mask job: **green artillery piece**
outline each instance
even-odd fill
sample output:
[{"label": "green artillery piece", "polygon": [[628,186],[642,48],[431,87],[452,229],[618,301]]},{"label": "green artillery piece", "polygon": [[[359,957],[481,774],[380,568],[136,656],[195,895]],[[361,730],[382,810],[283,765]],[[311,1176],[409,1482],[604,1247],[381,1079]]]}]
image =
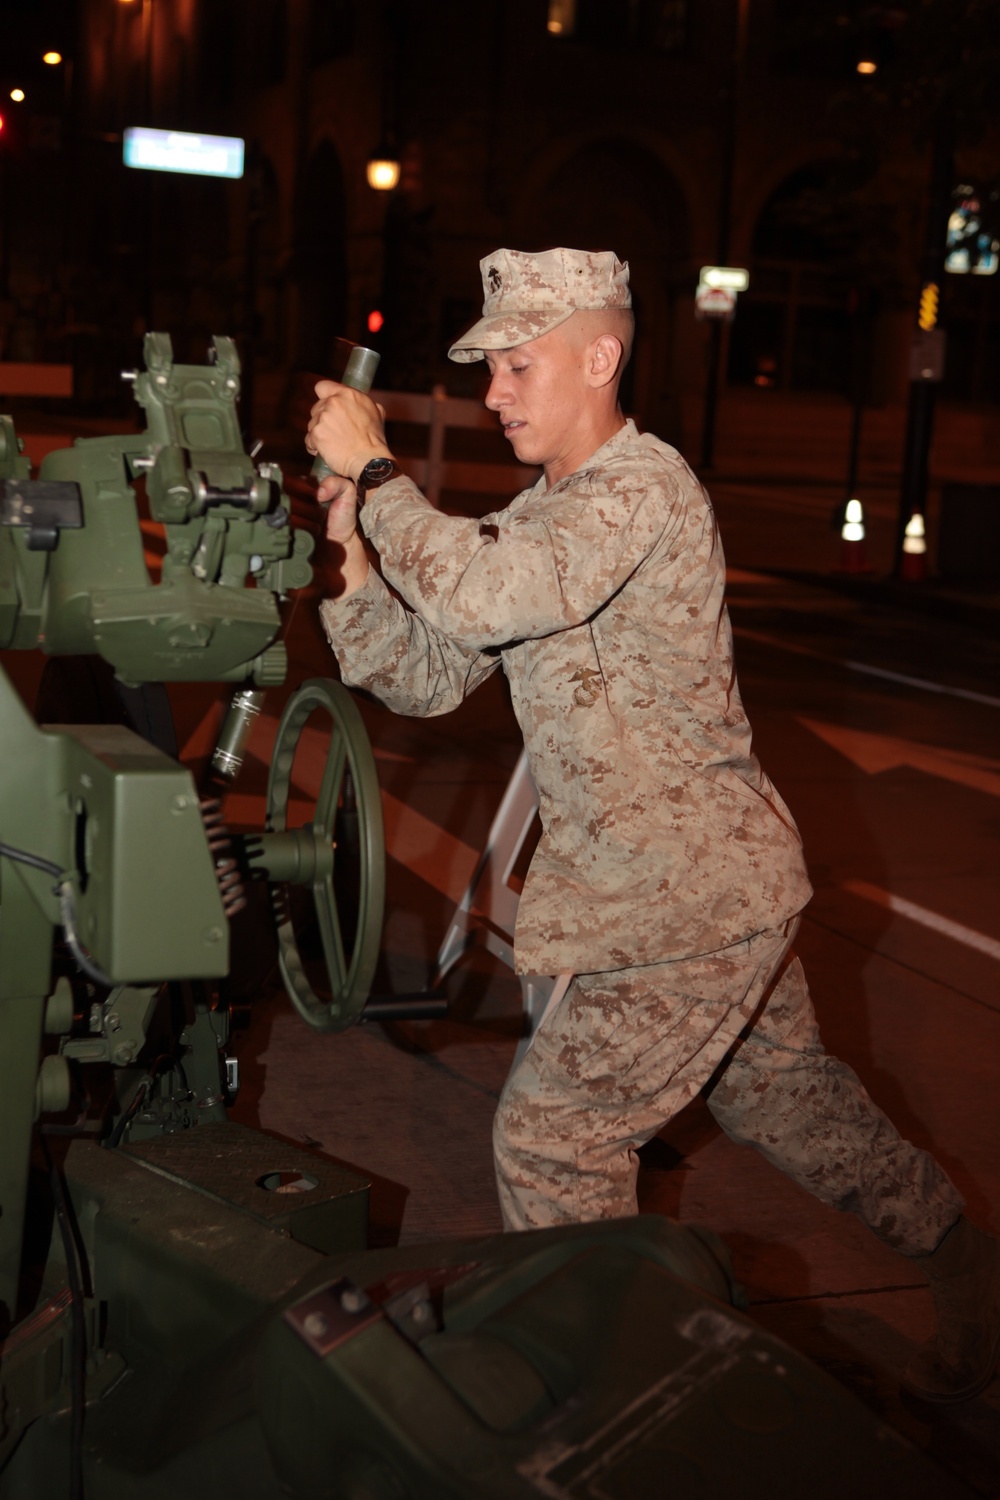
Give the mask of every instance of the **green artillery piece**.
[{"label": "green artillery piece", "polygon": [[[0,578],[0,647],[42,646],[50,654],[100,653],[123,681],[250,681],[263,685],[285,680],[284,648],[275,642],[281,626],[275,596],[309,583],[312,540],[307,532],[293,531],[281,495],[281,472],[272,464],[256,467],[244,452],[236,414],[239,365],[232,340],[216,338],[214,362],[205,368],[173,365],[169,338],[159,333],[146,338],[147,371],[133,375],[136,398],[147,414],[148,431],[134,436],[89,439],[47,457],[36,485],[14,471],[6,481],[4,566]],[[146,569],[130,480],[144,478],[151,519],[163,525],[166,543],[162,581],[154,586]]]},{"label": "green artillery piece", "polygon": [[[310,681],[289,698],[275,744],[265,830],[238,839],[225,833],[219,789],[236,773],[262,688],[285,678],[279,599],[310,581],[311,537],[292,528],[280,470],[246,455],[235,416],[240,370],[232,341],[217,337],[207,366],[175,366],[168,337],[149,334],[133,388],[149,424],[144,434],[88,439],[48,456],[34,482],[9,418],[0,416],[0,647],[102,657],[126,686],[190,680],[232,682],[238,691],[212,760],[215,785],[207,798],[177,761],[119,723],[38,728],[4,674],[0,680],[0,1500],[200,1500],[235,1492],[245,1500],[438,1500],[537,1495],[635,1500],[671,1495],[946,1497],[960,1492],[828,1381],[736,1311],[727,1257],[714,1237],[651,1218],[463,1242],[368,1252],[366,1179],[227,1119],[225,1061],[230,923],[253,876],[312,892],[328,978],[317,994],[286,914],[279,921],[280,968],[293,1003],[317,1031],[337,1031],[360,1017],[368,995],[381,926],[383,879],[378,783],[359,713],[339,683]],[[285,818],[295,743],[314,711],[330,721],[330,751],[312,824],[289,830]],[[332,885],[346,818],[356,824],[357,917],[344,932]],[[146,570],[136,482],[166,542],[160,581]]]}]

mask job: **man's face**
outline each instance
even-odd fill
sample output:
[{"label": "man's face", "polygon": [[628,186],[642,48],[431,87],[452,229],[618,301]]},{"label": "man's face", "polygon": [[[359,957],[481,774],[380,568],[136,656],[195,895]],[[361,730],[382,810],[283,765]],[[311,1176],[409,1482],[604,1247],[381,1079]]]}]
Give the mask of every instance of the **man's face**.
[{"label": "man's face", "polygon": [[485,358],[492,378],[484,404],[497,414],[519,462],[544,466],[550,484],[579,467],[592,453],[590,398],[593,394],[584,376],[586,351],[567,325],[561,325],[536,339],[511,349],[486,352]]}]

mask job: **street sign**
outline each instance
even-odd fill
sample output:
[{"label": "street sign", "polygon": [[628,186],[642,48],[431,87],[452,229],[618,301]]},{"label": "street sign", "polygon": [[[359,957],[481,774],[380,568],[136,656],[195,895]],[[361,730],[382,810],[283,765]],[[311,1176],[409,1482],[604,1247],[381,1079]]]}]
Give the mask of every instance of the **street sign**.
[{"label": "street sign", "polygon": [[222,177],[236,179],[244,175],[244,140],[238,138],[155,129],[147,127],[130,127],[124,131],[124,164],[129,167],[178,173]]},{"label": "street sign", "polygon": [[695,315],[697,319],[716,319],[731,321],[735,315],[737,296],[736,291],[726,288],[702,284],[697,287],[695,298]]},{"label": "street sign", "polygon": [[723,289],[737,293],[748,290],[749,285],[749,273],[747,269],[735,267],[711,266],[703,266],[700,271],[699,285],[712,288]]},{"label": "street sign", "polygon": [[935,328],[928,331],[918,329],[914,331],[910,354],[910,381],[939,383],[943,380],[945,356],[945,332],[941,329]]}]

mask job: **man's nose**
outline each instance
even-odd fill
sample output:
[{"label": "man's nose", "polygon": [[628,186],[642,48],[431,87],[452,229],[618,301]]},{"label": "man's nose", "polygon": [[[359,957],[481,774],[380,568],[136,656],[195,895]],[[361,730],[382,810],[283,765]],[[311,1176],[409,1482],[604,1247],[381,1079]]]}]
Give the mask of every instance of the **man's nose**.
[{"label": "man's nose", "polygon": [[485,398],[485,406],[490,410],[499,412],[509,399],[501,372],[497,370],[492,376]]}]

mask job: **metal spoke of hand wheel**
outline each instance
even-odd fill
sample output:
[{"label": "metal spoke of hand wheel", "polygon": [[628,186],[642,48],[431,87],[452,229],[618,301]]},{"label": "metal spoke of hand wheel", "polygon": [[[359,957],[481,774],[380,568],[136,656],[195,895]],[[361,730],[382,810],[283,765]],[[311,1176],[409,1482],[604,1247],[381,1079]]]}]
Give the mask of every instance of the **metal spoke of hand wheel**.
[{"label": "metal spoke of hand wheel", "polygon": [[[293,923],[291,893],[279,886],[275,892],[279,962],[286,990],[300,1013],[317,1031],[342,1030],[357,1020],[368,996],[378,956],[384,912],[384,837],[378,777],[369,741],[360,713],[346,688],[332,679],[311,679],[289,698],[278,729],[267,788],[267,833],[263,837],[264,861],[275,880],[310,888],[330,993],[318,995],[310,981]],[[301,829],[287,829],[288,800],[296,751],[306,722],[320,710],[332,724],[327,756],[312,822]]]}]

